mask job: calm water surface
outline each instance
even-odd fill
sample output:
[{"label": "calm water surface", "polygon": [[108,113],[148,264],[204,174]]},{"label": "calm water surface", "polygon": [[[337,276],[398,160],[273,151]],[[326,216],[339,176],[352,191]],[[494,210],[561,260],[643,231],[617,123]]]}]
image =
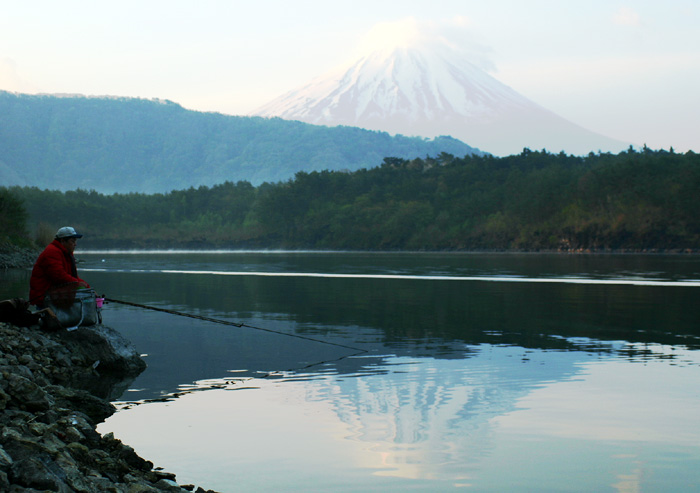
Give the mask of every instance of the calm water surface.
[{"label": "calm water surface", "polygon": [[[379,254],[288,252],[154,252],[150,253],[78,252],[82,276],[108,297],[244,325],[239,327],[112,303],[104,307],[104,323],[120,330],[144,354],[149,366],[115,401],[120,410],[98,428],[103,434],[110,431],[153,463],[177,474],[178,481],[225,491],[690,491],[700,486],[700,258],[692,256],[595,255]],[[4,273],[4,295],[26,289],[27,272]]]}]

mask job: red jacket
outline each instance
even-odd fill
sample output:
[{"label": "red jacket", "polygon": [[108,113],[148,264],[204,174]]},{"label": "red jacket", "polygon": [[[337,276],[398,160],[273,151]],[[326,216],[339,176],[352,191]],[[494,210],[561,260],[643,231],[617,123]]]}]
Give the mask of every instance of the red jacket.
[{"label": "red jacket", "polygon": [[46,294],[49,289],[72,284],[77,288],[77,283],[83,283],[84,286],[89,287],[87,283],[78,277],[73,255],[63,246],[59,240],[53,240],[39,256],[33,268],[30,280],[30,302],[35,305],[43,305],[44,299]]}]

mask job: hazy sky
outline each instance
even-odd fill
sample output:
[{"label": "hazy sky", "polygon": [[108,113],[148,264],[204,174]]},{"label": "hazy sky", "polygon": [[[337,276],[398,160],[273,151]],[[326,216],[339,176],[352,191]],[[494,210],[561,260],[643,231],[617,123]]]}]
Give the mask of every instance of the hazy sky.
[{"label": "hazy sky", "polygon": [[170,99],[189,109],[242,115],[350,59],[371,33],[383,32],[397,38],[402,21],[411,17],[433,32],[444,32],[468,47],[493,76],[534,101],[577,124],[607,136],[655,148],[700,151],[700,3],[696,0],[395,0],[204,0],[36,1],[0,0],[0,89],[28,93],[68,93]]}]

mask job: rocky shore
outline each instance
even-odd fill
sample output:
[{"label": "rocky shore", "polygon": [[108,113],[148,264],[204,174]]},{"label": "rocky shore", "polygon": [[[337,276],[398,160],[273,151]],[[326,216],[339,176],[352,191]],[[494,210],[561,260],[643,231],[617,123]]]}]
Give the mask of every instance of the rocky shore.
[{"label": "rocky shore", "polygon": [[177,485],[174,474],[160,470],[110,433],[100,436],[95,427],[116,411],[110,400],[119,396],[146,366],[132,345],[117,332],[107,326],[82,327],[74,331],[44,332],[39,327],[21,328],[5,323],[0,323],[0,477],[0,491],[9,493],[47,491],[64,493],[75,492],[178,492],[195,491],[201,493],[212,491],[189,485]]},{"label": "rocky shore", "polygon": [[0,247],[0,269],[21,268],[28,268],[32,267],[41,251],[27,248],[21,248],[13,245],[3,244]]}]

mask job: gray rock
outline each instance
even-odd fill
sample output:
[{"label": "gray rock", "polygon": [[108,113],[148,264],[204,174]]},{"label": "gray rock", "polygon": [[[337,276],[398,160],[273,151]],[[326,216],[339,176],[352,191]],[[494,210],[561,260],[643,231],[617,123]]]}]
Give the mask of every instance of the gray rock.
[{"label": "gray rock", "polygon": [[15,483],[25,487],[62,493],[71,493],[75,491],[66,484],[67,475],[49,456],[41,455],[36,455],[14,462],[10,469],[10,479]]},{"label": "gray rock", "polygon": [[84,357],[85,362],[101,373],[114,373],[125,376],[135,376],[141,373],[147,366],[133,345],[114,329],[104,325],[97,325],[86,327],[80,327],[73,331],[60,331],[55,334],[61,339],[65,345],[74,354],[79,354]]},{"label": "gray rock", "polygon": [[0,446],[0,470],[2,470],[6,469],[13,464],[13,460],[9,454]]},{"label": "gray rock", "polygon": [[95,396],[84,390],[77,389],[55,388],[56,401],[56,405],[60,407],[75,409],[80,409],[90,420],[94,424],[100,423],[113,414],[117,410],[110,402]]},{"label": "gray rock", "polygon": [[32,381],[21,374],[16,373],[12,373],[7,377],[8,389],[7,394],[13,399],[20,403],[23,408],[29,411],[39,411],[48,410],[54,403],[50,395],[46,393],[43,389]]},{"label": "gray rock", "polygon": [[4,410],[6,407],[11,398],[10,397],[1,387],[0,390],[0,411]]}]

